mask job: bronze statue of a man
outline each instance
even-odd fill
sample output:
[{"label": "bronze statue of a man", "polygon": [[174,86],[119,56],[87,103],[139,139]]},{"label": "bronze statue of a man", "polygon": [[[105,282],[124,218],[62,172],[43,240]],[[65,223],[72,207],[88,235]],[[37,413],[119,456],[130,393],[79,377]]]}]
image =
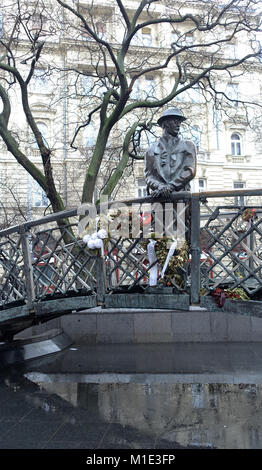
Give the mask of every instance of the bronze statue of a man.
[{"label": "bronze statue of a man", "polygon": [[151,196],[161,196],[168,197],[171,193],[190,189],[189,181],[194,178],[196,171],[196,149],[194,143],[190,141],[185,141],[179,137],[179,131],[181,123],[186,120],[181,111],[176,108],[168,108],[157,121],[163,130],[163,134],[158,141],[149,147],[146,154],[145,165],[145,180],[149,188],[153,191]]}]

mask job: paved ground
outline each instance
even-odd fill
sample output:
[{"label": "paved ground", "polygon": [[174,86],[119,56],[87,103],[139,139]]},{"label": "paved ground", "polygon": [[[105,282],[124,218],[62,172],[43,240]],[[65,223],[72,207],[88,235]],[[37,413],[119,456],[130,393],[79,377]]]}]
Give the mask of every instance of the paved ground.
[{"label": "paved ground", "polygon": [[[1,371],[0,382],[0,449],[20,448],[25,449],[133,449],[158,448],[173,449],[183,447],[174,440],[166,439],[163,434],[152,434],[129,424],[118,423],[115,416],[108,415],[106,420],[99,412],[96,399],[92,403],[92,392],[83,406],[78,406],[73,388],[67,390],[67,400],[63,395],[52,392],[52,388],[42,388],[36,382],[48,382],[99,384],[121,383],[146,384],[208,383],[243,384],[262,384],[262,343],[230,343],[143,344],[137,345],[95,345],[85,346],[75,345],[59,353],[41,359],[28,362],[25,366],[13,366]],[[76,393],[79,400],[80,389],[76,389]]]}]

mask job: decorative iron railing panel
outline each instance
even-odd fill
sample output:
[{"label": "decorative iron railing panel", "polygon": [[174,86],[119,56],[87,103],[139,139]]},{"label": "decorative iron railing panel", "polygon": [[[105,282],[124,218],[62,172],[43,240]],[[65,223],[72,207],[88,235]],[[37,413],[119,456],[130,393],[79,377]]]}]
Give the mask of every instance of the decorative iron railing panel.
[{"label": "decorative iron railing panel", "polygon": [[261,205],[255,206],[247,200],[244,206],[235,205],[235,198],[231,201],[227,201],[227,205],[210,206],[208,202],[203,203],[202,210],[202,221],[200,229],[202,254],[201,258],[202,286],[209,290],[213,290],[219,287],[227,287],[231,289],[242,288],[250,295],[254,295],[262,289],[262,212]]},{"label": "decorative iron railing panel", "polygon": [[1,280],[0,293],[0,305],[12,304],[14,302],[23,302],[26,296],[26,289],[24,271],[24,265],[23,250],[21,241],[21,237],[17,232],[3,239],[0,239],[0,276]]},{"label": "decorative iron railing panel", "polygon": [[110,244],[105,261],[106,270],[107,288],[108,292],[118,292],[125,291],[130,293],[135,291],[140,292],[145,292],[150,286],[150,270],[157,264],[157,285],[161,284],[169,287],[173,287],[174,292],[182,292],[186,290],[188,274],[188,262],[184,267],[180,269],[179,274],[177,278],[173,277],[168,268],[163,278],[161,275],[163,265],[156,262],[150,263],[146,247],[148,240],[142,239],[121,239],[115,240],[111,239]]},{"label": "decorative iron railing panel", "polygon": [[[188,278],[189,255],[191,211],[188,202],[180,202],[179,204],[173,203],[166,205],[159,205],[157,208],[152,205],[152,217],[149,221],[150,225],[147,227],[142,225],[136,238],[126,238],[120,237],[117,239],[110,238],[105,260],[107,287],[107,292],[119,292],[123,291],[132,292],[145,292],[150,286],[150,272],[154,267],[157,271],[157,284],[165,285],[169,287],[173,287],[174,292],[184,292],[186,289]],[[184,262],[175,276],[172,267],[174,258],[173,255],[163,276],[162,273],[163,266],[168,253],[169,248],[175,239],[179,239],[178,248],[182,247],[186,244],[188,248]],[[148,255],[147,246],[150,240],[157,240],[156,251],[158,256],[158,260],[151,263]],[[143,212],[138,211],[138,215]],[[142,207],[139,211],[143,211]]]},{"label": "decorative iron railing panel", "polygon": [[62,229],[57,227],[31,234],[32,244],[32,260],[35,289],[35,298],[40,299],[48,295],[53,296],[58,294],[65,295],[70,292],[89,291],[93,291],[96,283],[94,269],[96,257],[90,254],[81,240],[77,239],[74,233],[75,225],[65,225]]},{"label": "decorative iron railing panel", "polygon": [[120,237],[120,238],[116,240],[112,239],[110,240],[106,257],[106,269],[107,287],[108,291],[113,291],[125,286],[130,290],[137,285],[141,285],[142,288],[148,285],[149,272],[148,259],[146,249],[140,245],[140,239],[124,239]]},{"label": "decorative iron railing panel", "polygon": [[1,278],[0,291],[0,306],[5,307],[16,302],[37,302],[49,298],[54,298],[70,295],[94,292],[96,287],[95,266],[97,257],[88,251],[85,245],[77,235],[77,224],[65,224],[52,226],[48,226],[40,226],[32,227],[20,235],[17,231],[0,238],[0,274]]}]

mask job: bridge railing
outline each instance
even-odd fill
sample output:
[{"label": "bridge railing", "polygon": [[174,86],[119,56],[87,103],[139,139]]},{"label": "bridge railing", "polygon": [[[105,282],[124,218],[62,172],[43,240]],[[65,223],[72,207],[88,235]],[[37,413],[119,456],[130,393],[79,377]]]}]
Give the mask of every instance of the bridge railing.
[{"label": "bridge railing", "polygon": [[96,293],[98,302],[103,303],[105,296],[120,292],[128,294],[149,292],[150,284],[153,268],[157,267],[156,287],[163,286],[169,288],[170,294],[187,294],[192,304],[197,304],[201,293],[208,293],[220,287],[241,288],[251,297],[258,295],[262,288],[262,190],[236,190],[229,191],[194,193],[183,192],[172,196],[172,200],[154,199],[150,196],[126,201],[113,201],[108,203],[109,208],[123,202],[131,211],[141,214],[148,209],[148,205],[158,203],[163,205],[172,203],[174,211],[181,203],[184,208],[184,236],[186,244],[185,257],[176,268],[174,261],[181,257],[181,253],[177,249],[169,264],[164,277],[162,269],[169,250],[166,246],[160,258],[150,264],[147,248],[148,238],[140,233],[134,238],[131,233],[128,237],[109,238],[105,244],[105,255],[102,259],[98,250],[89,249],[78,232],[79,210],[75,209],[47,216],[35,221],[31,221],[19,226],[8,228],[0,232],[0,307],[5,308],[21,303],[25,303],[31,306],[44,300],[62,298]]},{"label": "bridge railing", "polygon": [[94,276],[96,261],[96,256],[87,251],[86,247],[76,235],[77,223],[68,223],[58,226],[55,220],[48,220],[41,219],[40,223],[25,224],[12,230],[8,230],[6,234],[0,237],[0,276],[1,280],[0,295],[0,305],[7,306],[16,302],[26,302],[30,304],[45,299],[63,297],[69,294],[74,295],[84,292],[89,293],[94,292],[96,281]]},{"label": "bridge railing", "polygon": [[218,288],[227,288],[231,290],[241,289],[252,299],[258,298],[262,289],[262,214],[261,195],[260,190],[250,194],[247,190],[241,194],[236,194],[218,199],[212,205],[212,200],[207,194],[201,204],[200,243],[202,258],[200,262],[200,272],[202,273],[201,284],[202,289],[208,291],[214,291]]}]

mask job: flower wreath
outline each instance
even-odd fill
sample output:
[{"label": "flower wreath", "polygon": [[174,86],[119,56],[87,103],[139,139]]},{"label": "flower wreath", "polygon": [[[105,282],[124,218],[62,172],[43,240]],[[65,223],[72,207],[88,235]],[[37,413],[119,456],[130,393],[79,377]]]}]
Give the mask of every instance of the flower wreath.
[{"label": "flower wreath", "polygon": [[162,276],[160,281],[168,285],[171,285],[171,280],[173,280],[180,288],[184,288],[184,280],[180,273],[180,269],[188,262],[189,258],[189,248],[187,243],[185,239],[181,240],[168,237],[158,238],[155,234],[151,234],[150,238],[142,241],[141,245],[144,249],[148,249],[148,245],[150,241],[154,240],[155,252],[158,263],[163,267],[164,267],[170,252],[170,248],[175,241],[179,243],[179,248],[176,247],[173,253],[170,257],[163,276]]}]

